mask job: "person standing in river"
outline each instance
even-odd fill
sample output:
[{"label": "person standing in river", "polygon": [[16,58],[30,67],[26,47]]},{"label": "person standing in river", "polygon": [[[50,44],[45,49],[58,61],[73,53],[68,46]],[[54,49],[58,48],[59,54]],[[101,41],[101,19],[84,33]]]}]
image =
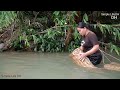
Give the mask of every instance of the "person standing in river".
[{"label": "person standing in river", "polygon": [[77,29],[79,33],[82,37],[82,39],[80,49],[83,53],[80,53],[80,57],[79,55],[80,59],[81,60],[85,60],[82,58],[88,57],[90,61],[93,65],[97,65],[100,64],[101,60],[102,62],[102,55],[100,50],[99,49],[99,44],[98,39],[95,33],[90,30],[89,28],[89,24],[87,24],[83,22],[79,22],[79,24],[77,28]]}]

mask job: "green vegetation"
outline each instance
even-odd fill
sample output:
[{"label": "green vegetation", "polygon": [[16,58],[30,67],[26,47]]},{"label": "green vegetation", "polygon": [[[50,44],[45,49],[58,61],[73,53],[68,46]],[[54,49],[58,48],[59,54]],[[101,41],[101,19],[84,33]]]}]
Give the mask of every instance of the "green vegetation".
[{"label": "green vegetation", "polygon": [[[104,11],[82,11],[81,10],[79,14],[78,11],[38,11],[40,12],[32,11],[0,11],[0,35],[1,39],[0,40],[6,43],[7,41],[7,45],[6,50],[20,50],[24,51],[24,50],[28,51],[43,52],[66,52],[64,51],[70,52],[76,48],[80,46],[80,42],[81,38],[79,34],[76,29],[78,22],[76,22],[76,17],[81,21],[83,21],[87,23],[90,23],[92,29],[97,35],[101,44],[100,44],[103,49],[106,48],[110,50],[111,52],[115,51],[119,56],[120,54],[120,26],[119,22],[120,18],[119,17],[116,21],[114,20],[108,19],[108,17],[104,17],[104,18],[99,14]],[[7,38],[8,36],[4,33],[9,30],[10,31],[9,38]],[[72,28],[72,31],[69,37],[68,33]],[[67,39],[68,38],[70,38],[68,43],[66,45]],[[17,33],[14,34],[15,30]],[[8,44],[7,40],[8,41],[10,42]],[[4,37],[7,36],[6,38]],[[108,22],[109,20],[109,24]]]}]

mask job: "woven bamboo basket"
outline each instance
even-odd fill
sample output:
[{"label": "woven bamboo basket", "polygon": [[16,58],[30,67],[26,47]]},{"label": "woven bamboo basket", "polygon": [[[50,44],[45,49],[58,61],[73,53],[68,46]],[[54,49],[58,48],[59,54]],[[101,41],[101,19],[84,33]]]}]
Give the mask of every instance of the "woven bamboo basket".
[{"label": "woven bamboo basket", "polygon": [[116,62],[112,62],[109,64],[105,64],[104,67],[105,69],[110,70],[120,71],[120,64]]},{"label": "woven bamboo basket", "polygon": [[76,48],[73,52],[68,55],[72,58],[73,62],[82,67],[87,67],[94,68],[98,68],[96,67],[90,62],[89,58],[85,57],[84,60],[80,60],[80,53],[82,53],[81,49],[80,48]]},{"label": "woven bamboo basket", "polygon": [[[79,66],[84,67],[93,68],[97,68],[99,67],[94,66],[90,61],[89,58],[85,57],[87,58],[84,58],[83,63],[81,59],[80,61],[80,53],[81,53],[83,52],[79,49],[81,48],[76,48],[73,52],[69,54],[70,58],[74,61],[73,62]],[[116,62],[112,62],[108,64],[104,64],[103,68],[101,68],[99,69],[104,69],[111,70],[120,71],[120,64]]]}]

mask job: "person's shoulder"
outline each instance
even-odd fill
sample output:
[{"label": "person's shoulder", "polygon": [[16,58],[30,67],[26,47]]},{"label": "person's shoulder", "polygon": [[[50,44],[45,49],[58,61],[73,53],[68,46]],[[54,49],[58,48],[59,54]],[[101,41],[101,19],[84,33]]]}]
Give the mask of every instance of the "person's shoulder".
[{"label": "person's shoulder", "polygon": [[89,37],[87,38],[96,37],[96,35],[93,31],[89,31],[91,32],[87,35]]},{"label": "person's shoulder", "polygon": [[91,36],[92,35],[97,35],[92,31],[90,31]]}]

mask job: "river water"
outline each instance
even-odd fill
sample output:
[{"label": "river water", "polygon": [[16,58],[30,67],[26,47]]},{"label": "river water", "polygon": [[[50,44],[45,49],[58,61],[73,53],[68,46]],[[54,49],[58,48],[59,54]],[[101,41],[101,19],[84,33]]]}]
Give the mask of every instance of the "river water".
[{"label": "river water", "polygon": [[0,79],[120,79],[120,72],[116,71],[107,70],[103,69],[94,69],[84,68],[76,65],[69,56],[69,53],[43,53],[25,52],[1,52],[0,55]]}]

